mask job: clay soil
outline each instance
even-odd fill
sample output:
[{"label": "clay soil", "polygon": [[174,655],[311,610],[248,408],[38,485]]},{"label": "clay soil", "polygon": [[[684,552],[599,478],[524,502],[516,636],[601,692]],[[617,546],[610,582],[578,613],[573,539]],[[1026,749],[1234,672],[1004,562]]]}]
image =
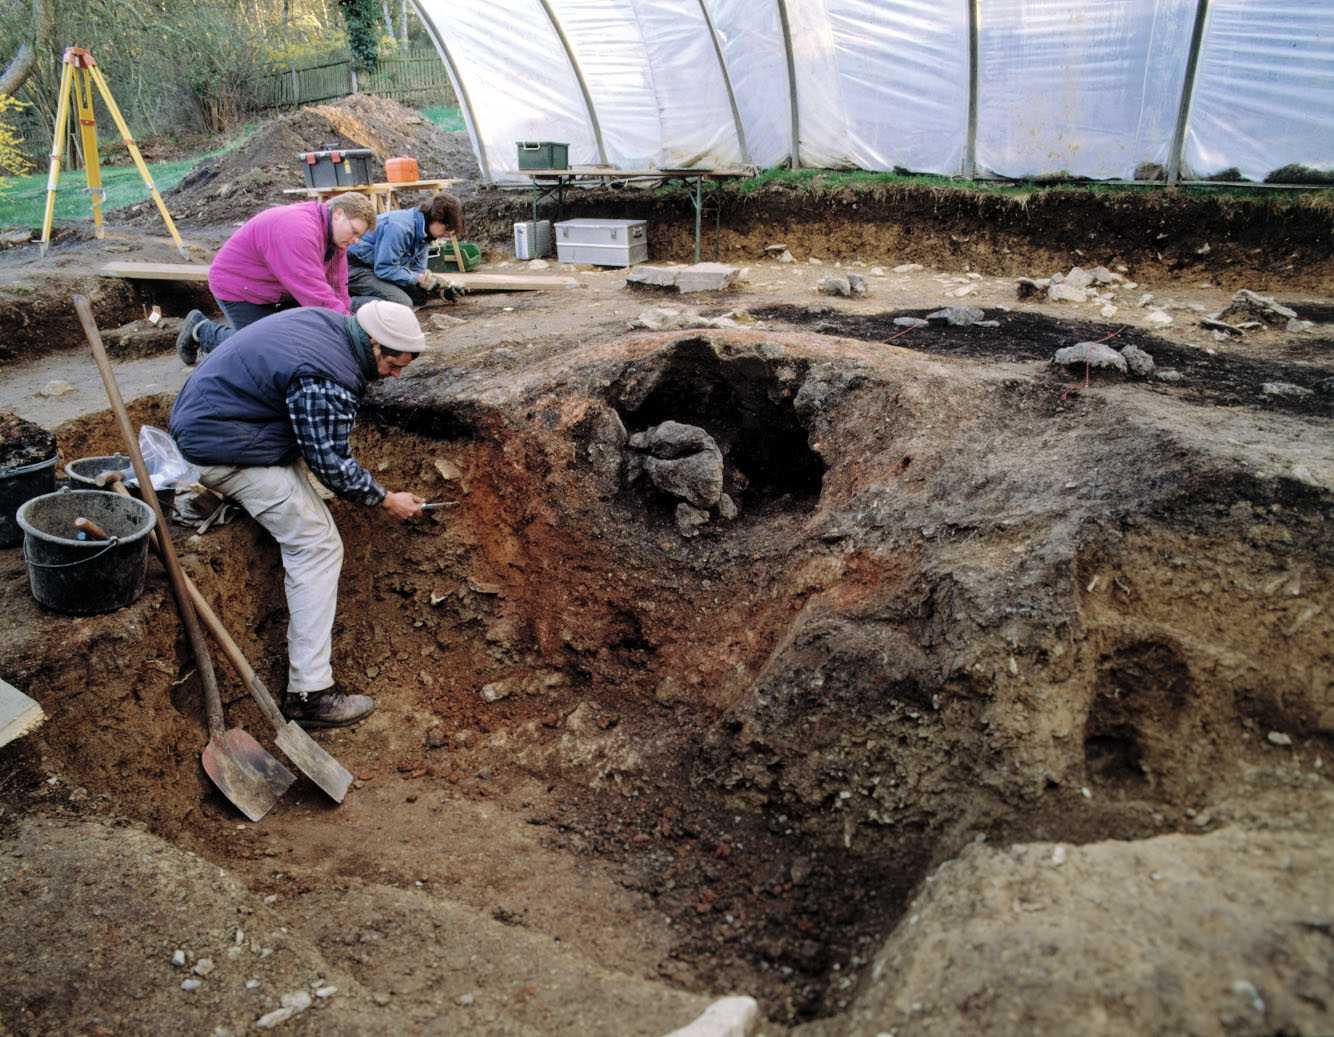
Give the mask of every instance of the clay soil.
[{"label": "clay soil", "polygon": [[[666,1034],[734,991],[759,1000],[764,1034],[1323,1034],[1334,1030],[1330,873],[1334,873],[1334,462],[1329,241],[1280,207],[1172,199],[1011,203],[910,194],[810,199],[767,188],[726,215],[722,254],[750,268],[737,291],[688,300],[629,291],[620,273],[573,268],[577,290],[476,296],[422,313],[435,353],[367,395],[353,449],[383,483],[453,505],[405,525],[335,501],[346,554],[333,649],[340,682],[380,703],[359,727],[316,736],[357,778],[340,806],[302,778],[261,823],[245,823],[203,776],[199,681],[157,563],[139,600],[117,613],[73,619],[37,607],[19,551],[0,552],[0,676],[39,700],[49,719],[37,732],[0,750],[0,867],[10,925],[0,952],[0,1033],[243,1033],[297,991],[314,1003],[279,1028],[294,1033]],[[244,517],[204,534],[173,528],[184,563],[270,688],[284,687],[286,617],[277,549]],[[5,369],[8,403],[53,428],[64,460],[121,447],[80,348],[41,328]],[[740,515],[683,538],[669,498],[625,477],[626,437],[668,419],[704,426],[719,443]],[[1127,266],[1113,319],[1090,306],[1019,303],[1013,275],[1045,275],[1079,263]],[[1199,324],[1241,285],[1270,291],[1318,326],[1221,339]],[[1091,339],[1144,349],[1176,382],[1053,368],[1055,348]],[[651,206],[659,255],[685,261],[693,218],[679,196],[644,193],[575,200],[576,211]],[[0,279],[58,301],[108,246],[72,236],[47,259],[48,282],[0,255]],[[629,319],[662,304],[759,319],[736,329],[626,333]],[[483,191],[469,205],[476,236],[501,241],[527,199]],[[962,303],[981,307],[997,328],[900,328],[892,319]],[[227,715],[272,748],[271,729],[219,658]],[[178,376],[169,336],[139,327],[123,334],[128,355]],[[868,276],[867,299],[828,299],[814,287],[835,266]],[[109,327],[139,316],[148,300],[113,286],[97,308]],[[131,404],[134,422],[165,425],[172,395],[155,392]],[[121,225],[130,258],[156,257],[161,241]],[[34,393],[52,377],[74,385],[61,410]],[[1174,321],[1154,328],[1136,299],[1146,290]],[[494,247],[487,270],[525,273]],[[191,240],[216,245],[226,228],[198,226]],[[798,264],[763,257],[773,242],[788,244]],[[159,296],[169,317],[193,303]]]}]

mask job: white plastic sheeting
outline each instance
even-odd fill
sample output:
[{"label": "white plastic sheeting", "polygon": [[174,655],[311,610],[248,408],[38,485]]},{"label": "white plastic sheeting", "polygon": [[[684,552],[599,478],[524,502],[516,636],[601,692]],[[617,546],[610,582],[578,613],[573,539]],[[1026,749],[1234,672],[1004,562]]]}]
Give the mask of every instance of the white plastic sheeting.
[{"label": "white plastic sheeting", "polygon": [[[1184,175],[1208,175],[1233,166],[1255,180],[1288,163],[1334,168],[1334,0],[491,0],[483,5],[414,0],[469,100],[464,112],[485,174],[496,180],[517,180],[516,140],[566,140],[573,165],[600,161],[599,136],[608,162],[621,168],[729,168],[780,164],[797,151],[801,165],[959,174],[969,156],[970,5],[977,11],[976,165],[979,172],[1018,177],[1064,173],[1095,178],[1128,178],[1150,165],[1169,167],[1183,99],[1190,101],[1182,151]],[[1187,84],[1192,28],[1202,3],[1208,6],[1195,80]]]},{"label": "white plastic sheeting", "polygon": [[1263,4],[1243,0],[1212,0],[1190,112],[1183,165],[1188,172],[1205,177],[1235,167],[1248,179],[1261,180],[1279,168],[1292,163],[1334,170],[1334,2],[1327,0],[1272,0]]},{"label": "white plastic sheeting", "polygon": [[979,30],[978,169],[1013,178],[1065,172],[1076,177],[1132,178],[1139,163],[1163,162],[1174,133],[1195,10],[1195,0],[986,0]]}]

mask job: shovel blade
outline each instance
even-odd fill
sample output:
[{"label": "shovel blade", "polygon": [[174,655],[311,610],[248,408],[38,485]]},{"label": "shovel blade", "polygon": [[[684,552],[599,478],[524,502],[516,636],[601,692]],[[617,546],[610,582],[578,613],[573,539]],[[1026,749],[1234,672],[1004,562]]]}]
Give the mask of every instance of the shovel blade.
[{"label": "shovel blade", "polygon": [[234,728],[210,739],[201,757],[206,773],[223,795],[251,821],[259,821],[275,804],[296,778],[293,774],[243,730]]},{"label": "shovel blade", "polygon": [[342,803],[354,776],[325,750],[302,728],[294,721],[289,721],[282,726],[275,728],[275,743],[290,760],[336,802]]}]

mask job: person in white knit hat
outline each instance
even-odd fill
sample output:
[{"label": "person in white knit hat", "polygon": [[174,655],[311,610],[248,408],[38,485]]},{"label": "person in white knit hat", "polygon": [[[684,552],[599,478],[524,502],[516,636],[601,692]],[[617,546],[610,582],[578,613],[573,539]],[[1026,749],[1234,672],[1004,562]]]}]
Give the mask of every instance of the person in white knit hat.
[{"label": "person in white knit hat", "polygon": [[385,510],[393,519],[406,520],[420,513],[423,499],[407,491],[389,492],[350,454],[349,440],[363,394],[374,379],[399,376],[425,347],[424,337],[411,307],[379,300],[363,305],[353,317],[317,306],[282,311],[237,331],[200,362],[174,402],[170,430],[185,457],[201,468],[200,483],[235,501],[271,533],[281,548],[289,613],[288,637],[289,675],[284,708],[288,716],[307,726],[342,726],[360,721],[376,707],[373,697],[340,690],[332,671],[332,636],[343,547],[330,510],[305,475],[306,467],[340,499]]}]

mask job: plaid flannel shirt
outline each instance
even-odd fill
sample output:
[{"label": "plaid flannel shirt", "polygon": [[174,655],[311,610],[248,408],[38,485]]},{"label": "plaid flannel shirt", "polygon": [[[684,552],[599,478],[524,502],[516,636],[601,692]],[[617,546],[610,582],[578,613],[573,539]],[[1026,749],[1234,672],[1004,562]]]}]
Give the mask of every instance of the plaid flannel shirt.
[{"label": "plaid flannel shirt", "polygon": [[303,457],[318,479],[341,498],[370,506],[378,506],[387,493],[351,455],[349,441],[360,402],[359,397],[332,380],[313,376],[298,378],[289,391],[286,400],[293,429]]}]

